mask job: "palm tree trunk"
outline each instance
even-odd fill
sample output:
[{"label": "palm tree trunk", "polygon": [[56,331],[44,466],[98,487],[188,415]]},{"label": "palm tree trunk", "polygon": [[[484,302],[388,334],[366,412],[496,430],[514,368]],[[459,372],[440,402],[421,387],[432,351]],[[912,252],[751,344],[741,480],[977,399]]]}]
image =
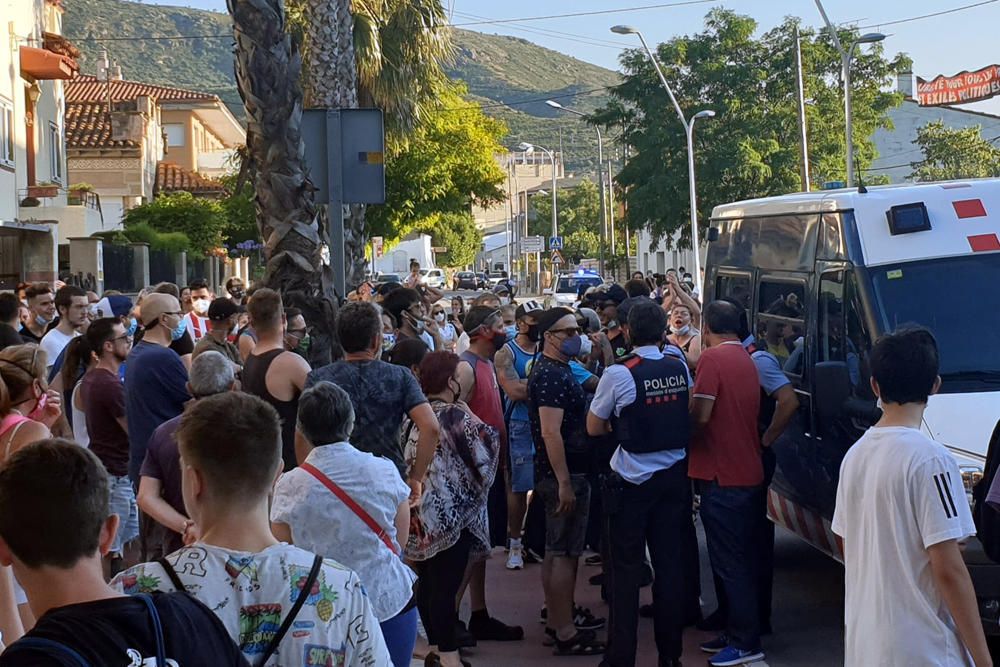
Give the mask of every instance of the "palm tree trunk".
[{"label": "palm tree trunk", "polygon": [[335,304],[330,297],[329,273],[321,268],[319,223],[310,184],[306,175],[303,146],[300,131],[302,116],[301,57],[286,32],[283,0],[227,0],[236,42],[235,66],[238,88],[245,105],[247,120],[247,153],[254,178],[257,219],[267,262],[265,284],[283,293],[286,305],[299,307],[314,330],[314,348],[320,355],[317,361],[330,354]]},{"label": "palm tree trunk", "polygon": [[[350,0],[305,0],[303,7],[305,31],[304,40],[308,47],[307,59],[309,72],[306,94],[306,106],[310,108],[358,108],[357,66],[354,49],[354,23]],[[344,207],[345,275],[348,290],[361,283],[364,277],[366,243],[365,206],[356,204]]]}]

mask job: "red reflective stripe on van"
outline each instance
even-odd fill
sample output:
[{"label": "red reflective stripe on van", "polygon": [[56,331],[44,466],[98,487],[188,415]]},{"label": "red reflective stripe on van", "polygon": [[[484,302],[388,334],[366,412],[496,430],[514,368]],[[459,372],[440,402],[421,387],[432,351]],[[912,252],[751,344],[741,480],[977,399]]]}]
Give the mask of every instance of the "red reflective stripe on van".
[{"label": "red reflective stripe on van", "polygon": [[987,214],[981,199],[970,199],[968,200],[961,200],[952,202],[956,215],[960,219],[979,217],[985,217]]},{"label": "red reflective stripe on van", "polygon": [[994,251],[1000,251],[1000,239],[996,233],[985,234],[969,236],[967,237],[972,250],[975,252]]}]

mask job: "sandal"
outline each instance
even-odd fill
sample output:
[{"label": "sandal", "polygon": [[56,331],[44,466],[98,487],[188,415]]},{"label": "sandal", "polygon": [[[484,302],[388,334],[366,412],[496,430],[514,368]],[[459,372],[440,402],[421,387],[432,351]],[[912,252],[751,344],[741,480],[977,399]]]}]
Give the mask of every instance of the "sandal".
[{"label": "sandal", "polygon": [[560,640],[556,636],[554,655],[561,656],[594,656],[602,654],[605,650],[605,643],[596,639],[596,634],[592,631],[578,630],[574,636],[568,640]]}]

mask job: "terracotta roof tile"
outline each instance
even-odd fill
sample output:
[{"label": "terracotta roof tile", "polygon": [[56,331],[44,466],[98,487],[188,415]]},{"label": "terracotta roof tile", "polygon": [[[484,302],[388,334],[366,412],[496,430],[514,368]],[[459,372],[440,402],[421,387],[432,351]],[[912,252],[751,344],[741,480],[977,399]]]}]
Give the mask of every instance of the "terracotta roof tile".
[{"label": "terracotta roof tile", "polygon": [[[152,97],[162,102],[185,101],[219,101],[217,95],[139,82],[121,80],[110,82],[111,96],[112,101],[134,100],[142,96]],[[106,101],[108,96],[108,83],[89,75],[82,75],[66,83],[65,94],[67,102],[95,101]]]},{"label": "terracotta roof tile", "polygon": [[184,191],[194,194],[223,194],[224,186],[218,181],[204,177],[196,173],[187,170],[174,163],[162,161],[157,164],[156,181],[154,189],[154,196],[160,193],[169,192]]},{"label": "terracotta roof tile", "polygon": [[105,104],[93,102],[67,102],[65,112],[65,129],[67,149],[117,149],[138,148],[140,144],[129,140],[111,140],[111,125]]}]

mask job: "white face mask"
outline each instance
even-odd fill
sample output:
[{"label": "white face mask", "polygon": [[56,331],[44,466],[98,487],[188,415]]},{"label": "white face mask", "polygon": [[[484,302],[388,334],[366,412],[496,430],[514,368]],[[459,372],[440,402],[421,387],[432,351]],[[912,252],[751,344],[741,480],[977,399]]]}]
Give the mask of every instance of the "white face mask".
[{"label": "white face mask", "polygon": [[206,299],[197,299],[192,302],[193,310],[200,315],[204,316],[207,312],[210,306],[210,301]]},{"label": "white face mask", "polygon": [[579,356],[587,356],[591,354],[593,348],[593,344],[589,336],[583,335],[581,338],[581,343]]},{"label": "white face mask", "polygon": [[677,328],[671,325],[670,328],[671,332],[675,335],[683,336],[687,335],[690,331],[690,325],[684,325],[683,327]]},{"label": "white face mask", "polygon": [[439,313],[434,316],[435,320],[440,323],[444,323],[445,321],[445,314],[443,313]]}]

